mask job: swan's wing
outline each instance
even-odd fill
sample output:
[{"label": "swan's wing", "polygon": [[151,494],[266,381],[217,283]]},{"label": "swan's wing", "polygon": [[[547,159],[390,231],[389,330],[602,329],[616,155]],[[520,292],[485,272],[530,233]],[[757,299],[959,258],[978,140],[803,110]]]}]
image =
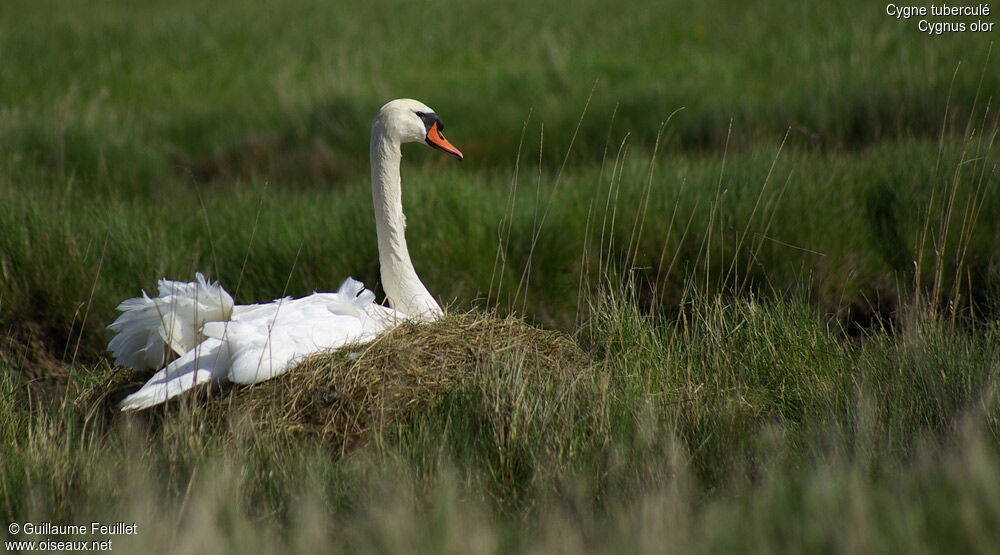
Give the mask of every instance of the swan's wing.
[{"label": "swan's wing", "polygon": [[218,283],[208,283],[202,274],[198,272],[196,282],[185,283],[161,279],[158,299],[162,299],[162,323],[160,332],[165,342],[178,354],[183,354],[189,351],[204,340],[199,331],[206,322],[229,320],[233,310],[234,300]]},{"label": "swan's wing", "polygon": [[217,283],[210,283],[198,272],[196,282],[180,282],[163,279],[159,283],[159,295],[152,299],[144,292],[142,296],[124,301],[117,307],[122,313],[108,328],[117,333],[107,347],[115,356],[117,364],[139,369],[159,368],[167,361],[171,350],[179,355],[186,354],[205,339],[199,332],[205,322],[227,320],[233,312],[233,298]]},{"label": "swan's wing", "polygon": [[374,294],[357,281],[349,278],[336,293],[319,293],[296,300],[283,299],[236,313],[231,321],[207,323],[202,332],[207,336],[218,339],[226,345],[231,356],[228,378],[236,383],[256,383],[270,378],[287,370],[290,366],[311,354],[340,347],[347,344],[371,339],[389,327],[389,318],[371,316],[382,314],[374,307]]},{"label": "swan's wing", "polygon": [[224,377],[229,367],[229,355],[227,345],[217,339],[209,338],[158,372],[137,391],[124,399],[121,405],[123,411],[144,409],[161,403],[201,384]]}]

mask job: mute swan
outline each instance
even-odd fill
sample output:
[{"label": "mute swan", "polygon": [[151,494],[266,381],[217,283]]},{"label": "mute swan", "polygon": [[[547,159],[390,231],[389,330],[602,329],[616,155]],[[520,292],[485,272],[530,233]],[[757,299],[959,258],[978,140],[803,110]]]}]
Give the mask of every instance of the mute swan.
[{"label": "mute swan", "polygon": [[[217,283],[209,283],[199,272],[196,282],[185,283],[163,279],[159,283],[159,296],[152,298],[146,295],[124,301],[117,307],[122,313],[108,328],[117,333],[108,346],[118,363],[138,370],[161,368],[142,388],[122,400],[122,411],[145,409],[163,402],[202,383],[219,380],[247,384],[263,381],[283,372],[306,355],[373,338],[404,319],[436,320],[443,312],[414,271],[405,240],[405,221],[402,209],[400,168],[402,143],[422,141],[460,160],[464,157],[442,134],[443,123],[433,110],[416,100],[396,99],[384,105],[373,120],[370,148],[372,187],[382,284],[392,309],[375,303],[375,295],[353,278],[347,278],[336,293],[318,293],[298,299],[284,298],[265,304],[235,306],[232,297]],[[169,361],[174,352],[179,358]]]}]

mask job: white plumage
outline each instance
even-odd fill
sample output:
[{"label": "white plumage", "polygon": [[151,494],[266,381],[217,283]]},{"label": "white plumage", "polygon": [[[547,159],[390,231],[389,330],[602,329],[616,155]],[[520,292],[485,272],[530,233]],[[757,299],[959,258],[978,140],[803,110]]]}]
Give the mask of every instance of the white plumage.
[{"label": "white plumage", "polygon": [[220,379],[246,384],[259,382],[280,374],[309,354],[351,343],[370,340],[407,316],[374,303],[374,294],[349,277],[336,293],[318,293],[298,299],[285,298],[258,305],[234,306],[231,296],[217,284],[209,284],[199,272],[195,283],[160,280],[160,296],[153,298],[146,296],[126,301],[118,307],[124,312],[109,328],[118,333],[109,346],[119,364],[139,369],[160,368],[172,351],[180,356],[161,369],[138,391],[126,398],[122,405],[123,410],[143,409],[162,402],[199,384]]},{"label": "white plumage", "polygon": [[218,284],[209,284],[202,274],[198,273],[196,282],[186,283],[162,279],[159,283],[159,296],[151,298],[143,291],[143,296],[124,301],[116,308],[123,313],[108,328],[118,333],[110,342],[108,348],[115,356],[118,364],[141,370],[162,367],[172,352],[182,355],[190,351],[204,339],[200,332],[206,322],[228,320],[232,315],[234,304],[232,297]]},{"label": "white plumage", "polygon": [[415,273],[405,242],[399,172],[401,143],[423,141],[461,160],[462,154],[441,135],[442,122],[431,109],[416,101],[403,99],[389,102],[378,113],[372,125],[371,155],[373,195],[382,281],[392,309],[375,303],[375,295],[356,280],[347,278],[336,293],[318,293],[298,299],[284,298],[265,304],[238,306],[218,283],[209,283],[200,272],[191,283],[160,279],[158,297],[143,296],[123,301],[117,309],[123,312],[108,328],[117,333],[108,346],[118,364],[138,369],[160,369],[141,389],[125,398],[121,410],[137,410],[154,406],[198,385],[219,379],[246,384],[263,381],[282,373],[307,355],[371,339],[409,317],[429,320],[441,316],[442,310]]}]

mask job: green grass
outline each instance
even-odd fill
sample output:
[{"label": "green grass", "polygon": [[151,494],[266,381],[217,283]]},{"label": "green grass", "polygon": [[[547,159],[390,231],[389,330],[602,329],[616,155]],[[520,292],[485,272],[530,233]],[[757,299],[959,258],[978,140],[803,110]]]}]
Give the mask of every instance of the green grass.
[{"label": "green grass", "polygon": [[791,128],[797,137],[820,148],[853,148],[897,136],[939,137],[943,121],[960,130],[977,99],[988,99],[1000,84],[996,72],[987,71],[991,37],[963,34],[932,41],[865,2],[760,9],[728,2],[578,3],[563,7],[521,2],[501,7],[485,2],[423,6],[401,2],[375,2],[349,8],[295,1],[276,7],[264,2],[168,3],[140,7],[106,1],[99,10],[78,10],[72,2],[11,5],[3,35],[2,139],[22,156],[10,166],[24,170],[39,164],[59,175],[149,192],[193,174],[203,181],[219,174],[262,173],[309,184],[353,174],[366,163],[368,122],[385,99],[406,95],[423,99],[442,113],[473,166],[508,166],[526,118],[545,123],[547,134],[556,141],[543,158],[557,162],[595,81],[590,118],[584,123],[576,152],[589,159],[603,151],[612,112],[619,127],[650,144],[659,123],[677,108],[686,108],[671,130],[679,147],[699,151],[722,149],[732,120],[737,144],[750,145]]},{"label": "green grass", "polygon": [[[0,509],[4,521],[138,521],[139,537],[115,539],[115,549],[266,551],[658,551],[989,551],[1000,538],[1000,411],[996,389],[1000,360],[1000,202],[995,99],[1000,85],[990,33],[928,37],[871,3],[591,2],[569,4],[382,1],[346,6],[308,2],[125,3],[109,0],[86,8],[68,1],[5,5],[0,34]],[[458,316],[385,339],[361,357],[388,372],[393,360],[451,374],[446,387],[413,389],[410,409],[363,432],[345,453],[342,442],[302,431],[260,434],[256,426],[287,421],[263,393],[296,394],[296,378],[224,393],[210,406],[194,398],[150,417],[107,417],[87,401],[116,375],[103,351],[118,301],[155,288],[157,278],[187,279],[204,270],[246,303],[331,289],[350,274],[378,290],[378,270],[367,168],[369,121],[382,102],[404,95],[436,107],[466,159],[460,165],[418,145],[405,149],[404,193],[411,253],[426,285]],[[409,349],[429,357],[431,340],[472,334],[472,321],[493,331],[494,358],[447,352],[439,365],[401,355]],[[584,349],[568,383],[539,361],[538,327],[558,331]],[[245,420],[250,406],[262,407],[263,420]],[[333,355],[331,372],[355,363]],[[219,415],[219,402],[244,407]]]},{"label": "green grass", "polygon": [[[554,172],[524,170],[512,197],[510,176],[497,172],[470,175],[462,166],[407,171],[406,203],[411,250],[422,278],[441,298],[461,309],[486,303],[526,310],[531,319],[570,330],[578,318],[581,292],[612,268],[633,267],[629,275],[647,304],[674,304],[683,296],[685,276],[706,290],[727,286],[774,296],[805,292],[820,308],[849,320],[892,315],[916,282],[931,290],[939,270],[938,298],[981,317],[996,317],[997,259],[995,223],[1000,216],[1000,197],[991,150],[943,151],[940,170],[933,163],[940,150],[928,142],[905,142],[855,154],[824,155],[793,147],[727,154],[726,160],[684,155],[656,158],[651,179],[648,159],[635,154],[608,161],[604,173],[596,166],[567,169],[558,185]],[[92,362],[109,339],[102,327],[113,318],[119,300],[153,289],[158,276],[187,279],[204,270],[233,290],[239,302],[260,302],[287,293],[297,295],[334,287],[349,274],[376,288],[379,281],[368,185],[359,182],[340,189],[290,190],[257,181],[226,190],[179,187],[168,202],[97,198],[74,192],[53,201],[51,193],[9,189],[1,193],[0,224],[5,229],[3,322],[31,321],[40,325],[57,347],[72,342]],[[953,215],[945,212],[952,193]]]},{"label": "green grass", "polygon": [[[52,518],[69,522],[124,513],[142,522],[141,544],[179,528],[181,547],[199,537],[229,547],[264,545],[300,547],[306,538],[358,548],[460,548],[468,542],[513,549],[552,544],[648,549],[660,545],[781,549],[947,549],[957,544],[983,551],[996,540],[996,440],[997,398],[988,384],[997,378],[998,328],[959,330],[928,313],[915,313],[898,335],[871,331],[861,347],[842,342],[830,322],[800,302],[735,302],[716,297],[685,302],[681,319],[665,321],[642,314],[628,304],[601,308],[593,337],[596,367],[570,382],[517,364],[535,343],[499,340],[508,354],[469,365],[458,385],[403,420],[374,428],[371,443],[346,455],[297,433],[269,434],[264,420],[248,427],[237,407],[232,421],[211,416],[199,402],[182,405],[161,418],[124,418],[82,429],[80,409],[51,407],[29,419],[23,407],[7,407],[4,415],[23,415],[5,424],[3,476],[8,507],[17,518]],[[468,324],[454,317],[433,328],[398,336],[392,349],[401,352]]]}]

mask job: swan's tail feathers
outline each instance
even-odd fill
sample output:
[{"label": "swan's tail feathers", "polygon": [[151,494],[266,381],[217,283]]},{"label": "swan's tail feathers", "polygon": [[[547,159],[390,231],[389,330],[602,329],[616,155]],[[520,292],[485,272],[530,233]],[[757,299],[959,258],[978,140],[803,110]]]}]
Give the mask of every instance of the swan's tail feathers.
[{"label": "swan's tail feathers", "polygon": [[199,385],[207,383],[225,376],[229,365],[228,360],[229,356],[228,347],[216,339],[210,338],[181,357],[175,360],[158,372],[137,391],[125,398],[121,404],[121,411],[142,410],[162,403]]},{"label": "swan's tail feathers", "polygon": [[162,367],[168,356],[169,350],[158,332],[160,320],[155,301],[143,293],[142,297],[125,300],[116,308],[123,313],[107,328],[117,332],[107,347],[112,352],[118,365],[127,366],[139,370]]},{"label": "swan's tail feathers", "polygon": [[143,296],[124,301],[116,308],[123,313],[108,327],[117,333],[107,347],[114,354],[117,364],[131,367],[139,370],[162,367],[173,353],[184,355],[205,339],[200,332],[206,322],[230,320],[234,304],[232,297],[217,283],[209,283],[202,274],[198,272],[196,282],[181,282],[162,279],[159,283],[159,295],[151,299],[144,291]]}]

